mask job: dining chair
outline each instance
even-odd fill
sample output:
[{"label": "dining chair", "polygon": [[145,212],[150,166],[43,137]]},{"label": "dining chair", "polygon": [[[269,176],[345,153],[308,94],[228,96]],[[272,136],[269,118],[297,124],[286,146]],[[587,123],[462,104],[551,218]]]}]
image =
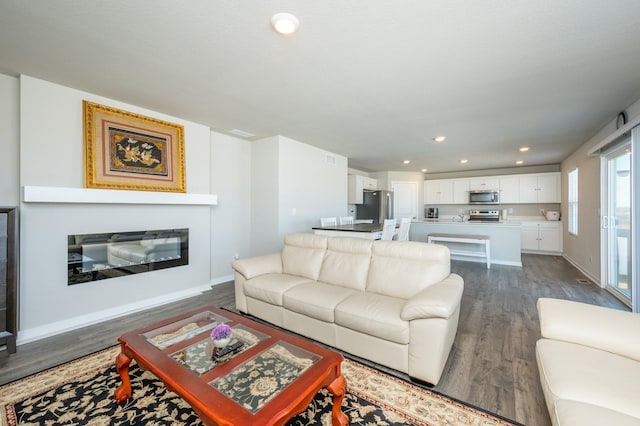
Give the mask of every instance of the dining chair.
[{"label": "dining chair", "polygon": [[408,241],[409,239],[409,231],[411,223],[411,218],[402,218],[400,221],[399,230],[397,234],[396,240],[399,241]]},{"label": "dining chair", "polygon": [[322,228],[323,227],[332,226],[337,226],[337,218],[335,217],[324,217],[320,219]]},{"label": "dining chair", "polygon": [[385,219],[383,225],[383,229],[382,233],[381,240],[392,240],[395,232],[396,226],[396,219]]},{"label": "dining chair", "polygon": [[340,217],[339,220],[340,225],[350,225],[354,224],[354,220],[353,216],[348,216],[344,217]]}]

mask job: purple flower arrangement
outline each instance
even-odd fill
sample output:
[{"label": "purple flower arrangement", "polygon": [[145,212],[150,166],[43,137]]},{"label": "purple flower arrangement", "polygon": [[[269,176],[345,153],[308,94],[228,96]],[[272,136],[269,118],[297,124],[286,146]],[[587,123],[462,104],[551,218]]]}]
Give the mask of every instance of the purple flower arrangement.
[{"label": "purple flower arrangement", "polygon": [[231,338],[232,334],[233,334],[232,331],[231,327],[225,324],[219,324],[212,330],[211,334],[211,338],[214,340],[219,340]]}]

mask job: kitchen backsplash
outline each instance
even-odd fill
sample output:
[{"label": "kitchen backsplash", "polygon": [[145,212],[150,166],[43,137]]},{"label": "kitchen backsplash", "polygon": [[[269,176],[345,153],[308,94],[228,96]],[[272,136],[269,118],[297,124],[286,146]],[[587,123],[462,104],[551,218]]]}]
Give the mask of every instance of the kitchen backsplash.
[{"label": "kitchen backsplash", "polygon": [[516,216],[542,216],[541,210],[548,211],[560,211],[560,204],[554,203],[548,204],[515,204],[485,205],[433,205],[435,206],[424,205],[423,215],[426,216],[425,212],[428,207],[438,207],[439,216],[450,216],[462,214],[468,215],[470,210],[497,210],[502,211],[504,208],[509,210],[509,215]]}]

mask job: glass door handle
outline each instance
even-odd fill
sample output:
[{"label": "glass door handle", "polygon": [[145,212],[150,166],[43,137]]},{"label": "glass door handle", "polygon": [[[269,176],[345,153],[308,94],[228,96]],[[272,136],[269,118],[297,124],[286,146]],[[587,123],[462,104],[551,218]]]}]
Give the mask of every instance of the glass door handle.
[{"label": "glass door handle", "polygon": [[603,229],[608,229],[609,227],[609,217],[607,216],[603,216],[602,219],[602,225]]}]

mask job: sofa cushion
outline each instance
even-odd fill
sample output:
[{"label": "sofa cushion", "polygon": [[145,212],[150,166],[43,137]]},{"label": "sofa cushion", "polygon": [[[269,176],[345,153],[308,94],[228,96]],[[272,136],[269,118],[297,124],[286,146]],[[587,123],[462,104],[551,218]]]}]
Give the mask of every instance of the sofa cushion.
[{"label": "sofa cushion", "polygon": [[318,279],[320,271],[327,247],[327,241],[328,237],[319,235],[300,233],[295,234],[290,234],[285,237],[285,244],[282,253],[283,271],[287,274],[303,277],[314,280]]},{"label": "sofa cushion", "polygon": [[405,300],[368,292],[356,292],[338,304],[335,310],[335,323],[349,329],[401,344],[408,344],[410,335],[409,322],[401,320],[400,315]]},{"label": "sofa cushion", "polygon": [[371,255],[372,240],[357,238],[334,237],[328,239],[328,244],[327,251],[322,266],[319,277],[320,281],[344,287],[348,287],[358,290],[365,290]]},{"label": "sofa cushion", "polygon": [[566,399],[604,407],[631,416],[640,418],[640,404],[638,404],[638,395],[640,395],[640,363],[632,359],[601,350],[596,349],[577,344],[547,339],[540,339],[536,345],[536,354],[543,387],[548,404],[555,406],[556,401]]},{"label": "sofa cushion", "polygon": [[554,424],[565,426],[605,425],[626,426],[640,426],[640,419],[635,417],[618,412],[605,407],[588,404],[570,400],[558,400],[556,404],[555,420]]},{"label": "sofa cushion", "polygon": [[306,278],[284,274],[267,274],[255,277],[245,282],[244,287],[244,292],[246,296],[274,305],[282,306],[284,293],[291,288],[303,283],[310,282]]},{"label": "sofa cushion", "polygon": [[450,254],[447,246],[408,241],[374,241],[372,249],[372,257],[367,280],[366,290],[384,295],[404,299],[408,299],[427,287],[443,280],[450,274]]},{"label": "sofa cushion", "polygon": [[283,297],[283,306],[287,309],[319,320],[334,323],[334,310],[337,304],[355,292],[355,290],[320,282],[307,282],[296,286],[286,291]]}]

